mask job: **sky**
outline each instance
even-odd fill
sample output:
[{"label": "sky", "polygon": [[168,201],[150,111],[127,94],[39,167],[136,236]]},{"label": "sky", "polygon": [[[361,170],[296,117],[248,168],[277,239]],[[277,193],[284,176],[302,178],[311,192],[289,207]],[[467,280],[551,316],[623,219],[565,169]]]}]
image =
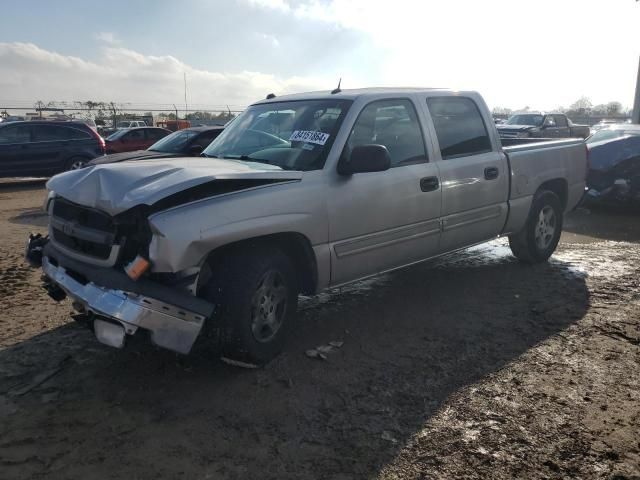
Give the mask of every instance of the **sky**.
[{"label": "sky", "polygon": [[0,107],[44,101],[101,101],[185,105],[184,75],[187,81],[187,102],[191,107],[227,107],[238,110],[270,93],[281,94],[334,88],[342,77],[342,88],[377,86],[445,87],[480,91],[491,107],[550,109],[569,105],[583,95],[596,104],[618,101],[626,107],[632,106],[640,52],[640,2],[633,0],[142,0],[89,1],[85,0],[0,0]]}]

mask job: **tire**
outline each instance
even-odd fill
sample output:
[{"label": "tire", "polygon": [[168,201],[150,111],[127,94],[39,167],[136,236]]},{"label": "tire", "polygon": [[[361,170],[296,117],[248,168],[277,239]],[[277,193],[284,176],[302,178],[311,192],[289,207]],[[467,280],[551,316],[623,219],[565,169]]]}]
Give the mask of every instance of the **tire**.
[{"label": "tire", "polygon": [[71,157],[67,162],[66,167],[66,171],[75,170],[83,168],[89,161],[89,159],[85,157]]},{"label": "tire", "polygon": [[509,236],[509,244],[512,252],[521,262],[532,264],[544,262],[552,255],[558,244],[562,230],[563,216],[562,204],[558,196],[550,191],[540,191],[534,197],[526,225],[519,233]]},{"label": "tire", "polygon": [[292,327],[297,307],[299,289],[295,270],[291,259],[277,248],[269,246],[250,245],[245,248],[226,253],[212,267],[212,277],[202,289],[202,296],[215,304],[215,311],[206,329],[208,338],[217,338],[220,343],[222,356],[235,360],[260,365],[266,364],[281,352]]}]

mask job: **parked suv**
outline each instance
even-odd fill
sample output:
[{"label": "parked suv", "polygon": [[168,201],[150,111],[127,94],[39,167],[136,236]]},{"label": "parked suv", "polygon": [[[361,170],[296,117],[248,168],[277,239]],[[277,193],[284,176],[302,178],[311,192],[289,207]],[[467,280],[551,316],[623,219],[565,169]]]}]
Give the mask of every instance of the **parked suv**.
[{"label": "parked suv", "polygon": [[118,130],[110,136],[106,138],[106,150],[108,154],[134,151],[146,149],[155,143],[159,140],[172,133],[170,130],[156,127],[137,127],[134,128]]},{"label": "parked suv", "polygon": [[83,122],[22,121],[0,124],[0,177],[35,176],[50,176],[68,170],[80,168],[90,160],[105,153],[105,141],[89,126]]}]

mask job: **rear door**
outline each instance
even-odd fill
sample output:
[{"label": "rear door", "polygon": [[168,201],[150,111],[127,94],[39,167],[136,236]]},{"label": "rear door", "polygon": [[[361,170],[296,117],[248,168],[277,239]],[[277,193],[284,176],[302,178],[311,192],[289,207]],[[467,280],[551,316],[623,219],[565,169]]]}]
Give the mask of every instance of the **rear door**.
[{"label": "rear door", "polygon": [[122,145],[122,149],[120,151],[124,152],[131,151],[142,150],[146,149],[149,145],[147,143],[148,141],[145,134],[145,129],[141,128],[135,128],[124,134],[121,140]]},{"label": "rear door", "polygon": [[506,220],[509,183],[509,171],[506,157],[498,148],[496,138],[492,138],[484,121],[478,103],[471,97],[445,95],[428,96],[425,102],[432,121],[437,143],[437,164],[439,168],[442,188],[442,228],[440,251],[445,252],[478,243],[497,236],[502,230]]},{"label": "rear door", "polygon": [[58,125],[44,125],[40,124],[32,126],[32,143],[30,147],[31,152],[29,158],[25,166],[35,175],[48,175],[62,171],[64,167],[63,163],[66,158],[65,154],[70,142],[69,128]]},{"label": "rear door", "polygon": [[360,173],[346,176],[333,172],[329,181],[327,198],[330,215],[329,235],[332,263],[331,282],[335,285],[415,262],[436,254],[439,240],[440,189],[437,166],[428,159],[422,127],[413,102],[406,97],[373,101],[364,107],[353,125],[342,154],[347,155],[356,145],[377,144],[386,146],[391,158],[391,169],[381,172]]},{"label": "rear door", "polygon": [[31,127],[26,124],[17,124],[13,125],[5,125],[0,128],[0,176],[5,177],[22,176],[28,172],[24,161],[28,159],[31,141]]},{"label": "rear door", "polygon": [[560,138],[567,138],[571,136],[570,128],[567,120],[566,116],[562,115],[553,115],[556,126],[557,135],[556,136]]}]

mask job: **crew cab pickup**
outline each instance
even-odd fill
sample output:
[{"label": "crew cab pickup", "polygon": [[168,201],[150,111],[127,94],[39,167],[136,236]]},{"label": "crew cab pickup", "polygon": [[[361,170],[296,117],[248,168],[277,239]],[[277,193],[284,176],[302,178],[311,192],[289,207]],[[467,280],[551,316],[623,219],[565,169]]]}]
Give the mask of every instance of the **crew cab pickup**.
[{"label": "crew cab pickup", "polygon": [[498,132],[501,138],[547,138],[551,139],[558,138],[587,138],[590,134],[590,128],[585,125],[576,125],[563,114],[555,113],[550,114],[538,113],[522,113],[511,116],[506,123],[497,126]]},{"label": "crew cab pickup", "polygon": [[102,343],[121,348],[128,337],[145,331],[155,344],[186,355],[196,342],[215,342],[222,356],[262,364],[277,355],[293,325],[298,297],[406,266],[505,235],[516,258],[531,263],[546,261],[557,247],[565,212],[575,207],[584,193],[587,159],[583,140],[561,140],[503,148],[486,104],[478,93],[431,89],[364,89],[289,95],[261,100],[242,112],[198,158],[144,160],[128,163],[99,165],[54,176],[48,183],[49,236],[31,236],[26,253],[27,260],[43,267],[46,288],[55,300],[68,296]]}]

